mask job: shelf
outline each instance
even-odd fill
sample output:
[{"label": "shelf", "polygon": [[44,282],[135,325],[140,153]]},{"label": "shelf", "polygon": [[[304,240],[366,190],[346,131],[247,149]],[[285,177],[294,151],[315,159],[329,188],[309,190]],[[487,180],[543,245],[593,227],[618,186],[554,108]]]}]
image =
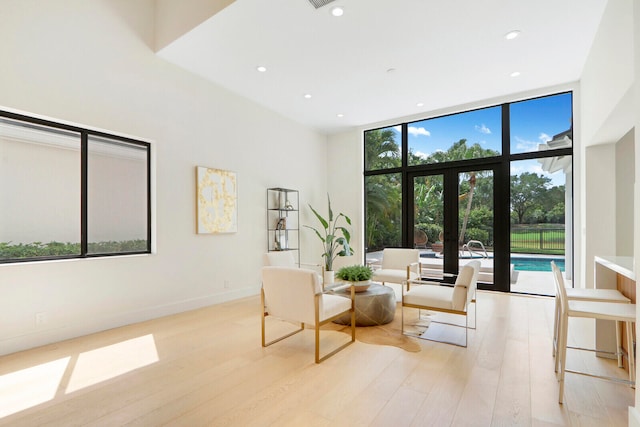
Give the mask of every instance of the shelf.
[{"label": "shelf", "polygon": [[267,248],[268,252],[279,252],[283,251],[296,252],[295,256],[298,265],[300,265],[299,240],[299,192],[295,190],[277,187],[267,189],[266,194]]}]

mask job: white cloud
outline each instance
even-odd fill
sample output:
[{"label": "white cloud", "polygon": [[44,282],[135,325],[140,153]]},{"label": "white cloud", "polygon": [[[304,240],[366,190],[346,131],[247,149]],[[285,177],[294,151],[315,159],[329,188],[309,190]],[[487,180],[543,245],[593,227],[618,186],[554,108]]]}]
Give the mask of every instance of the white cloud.
[{"label": "white cloud", "polygon": [[544,133],[540,133],[539,137],[537,138],[543,143],[545,143],[551,140],[552,139],[548,134]]},{"label": "white cloud", "polygon": [[430,132],[423,127],[417,127],[409,126],[408,129],[408,133],[414,136],[418,136],[420,135],[427,136],[431,136]]},{"label": "white cloud", "polygon": [[430,155],[430,154],[419,151],[416,151],[414,154],[419,157],[423,159],[427,159]]},{"label": "white cloud", "polygon": [[536,150],[539,143],[540,142],[534,141],[529,141],[517,136],[515,138],[516,146],[518,149],[527,152]]},{"label": "white cloud", "polygon": [[483,124],[479,126],[477,125],[475,125],[475,129],[479,132],[485,134],[490,134],[492,133],[490,129],[484,124]]},{"label": "white cloud", "polygon": [[397,131],[399,133],[401,133],[401,126],[399,125],[395,126],[392,128]]}]

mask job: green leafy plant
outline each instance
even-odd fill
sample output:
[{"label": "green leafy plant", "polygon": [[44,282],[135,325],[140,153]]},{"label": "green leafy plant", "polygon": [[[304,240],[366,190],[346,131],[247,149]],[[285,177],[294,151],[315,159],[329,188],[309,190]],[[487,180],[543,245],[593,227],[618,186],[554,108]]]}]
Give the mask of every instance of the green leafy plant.
[{"label": "green leafy plant", "polygon": [[321,231],[311,226],[305,225],[305,227],[312,229],[320,239],[323,245],[323,256],[325,264],[325,268],[328,272],[333,270],[333,261],[339,256],[348,256],[353,255],[353,251],[350,245],[350,232],[346,227],[337,225],[342,218],[348,225],[351,225],[351,219],[342,213],[340,213],[334,218],[329,195],[327,195],[328,205],[328,218],[326,219],[316,210],[310,205],[308,205],[322,226]]},{"label": "green leafy plant", "polygon": [[353,265],[340,268],[336,273],[336,277],[342,280],[350,282],[354,282],[367,281],[371,279],[373,275],[373,271],[370,267],[362,265]]},{"label": "green leafy plant", "polygon": [[[81,247],[80,243],[62,242],[53,241],[46,243],[38,242],[14,244],[11,242],[0,242],[0,261],[25,259],[29,258],[50,257],[78,256],[81,252]],[[140,252],[145,251],[147,247],[147,241],[143,239],[136,240],[96,242],[88,244],[88,253],[93,254]]]}]

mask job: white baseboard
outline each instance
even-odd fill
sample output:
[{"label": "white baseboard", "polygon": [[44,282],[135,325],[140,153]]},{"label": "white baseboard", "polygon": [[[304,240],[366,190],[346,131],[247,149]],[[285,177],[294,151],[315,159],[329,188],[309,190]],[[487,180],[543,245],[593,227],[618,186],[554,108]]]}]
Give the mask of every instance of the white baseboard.
[{"label": "white baseboard", "polygon": [[630,405],[629,410],[629,419],[628,426],[631,427],[640,427],[640,413],[636,407],[631,407]]},{"label": "white baseboard", "polygon": [[152,307],[146,307],[139,310],[117,313],[91,319],[85,319],[60,325],[55,325],[47,329],[30,331],[14,336],[0,339],[0,356],[14,353],[54,343],[73,338],[148,320],[205,307],[259,294],[259,288],[250,287],[241,289],[190,299]]}]

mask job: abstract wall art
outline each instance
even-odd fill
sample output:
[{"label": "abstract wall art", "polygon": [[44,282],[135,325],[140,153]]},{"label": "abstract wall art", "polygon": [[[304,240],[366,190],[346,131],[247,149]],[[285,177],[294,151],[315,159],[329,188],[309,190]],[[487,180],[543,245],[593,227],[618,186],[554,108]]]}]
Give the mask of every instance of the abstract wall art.
[{"label": "abstract wall art", "polygon": [[218,169],[196,166],[196,172],[197,194],[197,234],[207,234],[230,233],[237,232],[237,177],[235,172]]}]

